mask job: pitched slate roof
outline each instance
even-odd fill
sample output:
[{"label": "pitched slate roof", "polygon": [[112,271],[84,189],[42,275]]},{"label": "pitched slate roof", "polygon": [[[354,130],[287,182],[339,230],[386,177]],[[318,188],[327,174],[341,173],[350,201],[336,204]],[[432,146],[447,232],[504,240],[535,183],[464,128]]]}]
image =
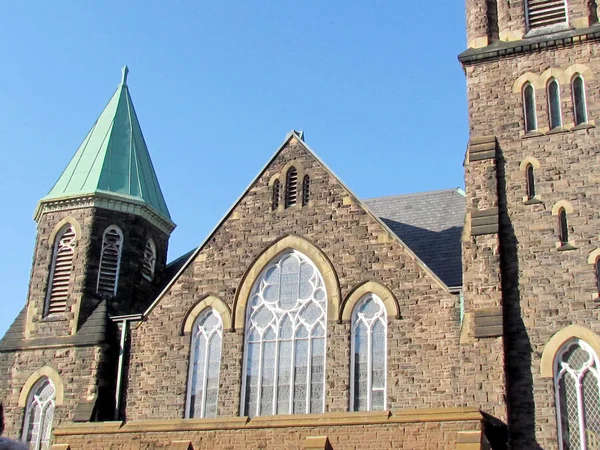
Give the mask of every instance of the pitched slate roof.
[{"label": "pitched slate roof", "polygon": [[416,255],[449,287],[458,287],[462,285],[461,237],[466,209],[466,203],[463,191],[458,189],[448,189],[446,190],[400,195],[362,200],[364,204],[390,228],[403,242],[407,244]]}]

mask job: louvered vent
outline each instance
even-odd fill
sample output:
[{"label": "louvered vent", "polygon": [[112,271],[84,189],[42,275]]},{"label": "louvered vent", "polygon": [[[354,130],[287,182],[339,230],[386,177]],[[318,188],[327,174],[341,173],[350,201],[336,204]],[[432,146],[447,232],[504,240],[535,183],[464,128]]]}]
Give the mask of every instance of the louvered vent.
[{"label": "louvered vent", "polygon": [[122,234],[117,227],[109,227],[104,234],[103,240],[97,289],[97,293],[111,296],[116,295],[122,244]]},{"label": "louvered vent", "polygon": [[528,24],[530,30],[545,27],[552,25],[561,24],[567,22],[567,13],[565,0],[529,0],[527,4],[528,8]]},{"label": "louvered vent", "polygon": [[304,206],[308,205],[308,204],[310,200],[310,179],[309,175],[305,175],[303,179],[302,194],[302,205]]},{"label": "louvered vent", "polygon": [[143,276],[149,281],[152,281],[154,277],[156,257],[156,249],[155,245],[151,239],[147,241],[144,252],[142,271]]},{"label": "louvered vent", "polygon": [[272,206],[272,210],[277,210],[279,206],[280,196],[280,182],[279,180],[275,180],[273,184],[273,191]]},{"label": "louvered vent", "polygon": [[68,296],[68,291],[73,262],[73,257],[76,234],[73,226],[68,226],[57,239],[54,252],[46,305],[46,315],[65,313]]},{"label": "louvered vent", "polygon": [[296,169],[293,167],[288,170],[286,178],[286,189],[285,206],[286,208],[297,204],[297,199],[298,175]]}]

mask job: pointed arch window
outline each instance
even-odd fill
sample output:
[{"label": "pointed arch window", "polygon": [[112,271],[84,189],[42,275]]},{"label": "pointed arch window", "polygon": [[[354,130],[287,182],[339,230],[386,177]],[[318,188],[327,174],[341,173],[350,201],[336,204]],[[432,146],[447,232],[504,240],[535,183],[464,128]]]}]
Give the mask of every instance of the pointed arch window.
[{"label": "pointed arch window", "polygon": [[600,257],[597,257],[594,264],[594,269],[596,281],[596,288],[599,298],[600,296]]},{"label": "pointed arch window", "polygon": [[46,450],[50,448],[50,443],[53,417],[55,406],[55,387],[51,380],[47,377],[43,377],[32,387],[27,400],[24,424],[22,435],[22,441],[28,443],[31,450]]},{"label": "pointed arch window", "polygon": [[113,225],[108,227],[104,232],[102,246],[97,287],[97,293],[112,296],[116,295],[117,291],[123,241],[123,234],[119,227]]},{"label": "pointed arch window", "polygon": [[153,281],[155,272],[156,258],[156,246],[153,240],[149,239],[146,243],[144,252],[142,268],[142,273],[144,277],[149,281]]},{"label": "pointed arch window", "polygon": [[585,86],[583,77],[579,74],[575,74],[572,80],[571,85],[573,106],[574,110],[575,121],[575,125],[579,125],[588,122],[586,101]]},{"label": "pointed arch window", "polygon": [[533,87],[530,83],[526,83],[523,88],[523,102],[524,112],[525,128],[525,132],[531,132],[537,130],[537,119],[536,114],[535,95],[535,91]]},{"label": "pointed arch window", "polygon": [[285,207],[287,208],[291,206],[296,205],[297,201],[298,194],[297,190],[298,186],[298,173],[296,167],[290,167],[287,172],[286,177],[285,200]]},{"label": "pointed arch window", "polygon": [[527,24],[528,30],[539,29],[568,23],[567,22],[567,15],[566,0],[527,0],[526,4],[527,8]]},{"label": "pointed arch window", "polygon": [[583,450],[596,448],[600,442],[600,391],[600,378],[598,372],[598,357],[592,348],[585,341],[578,339],[572,339],[563,345],[555,357],[554,380],[559,440],[559,446],[561,450]]},{"label": "pointed arch window", "polygon": [[66,311],[68,292],[73,264],[73,258],[76,239],[76,233],[73,225],[68,224],[58,234],[55,240],[46,298],[44,316],[63,313]]},{"label": "pointed arch window", "polygon": [[274,211],[278,209],[279,208],[280,198],[281,185],[279,180],[277,179],[273,182],[272,193],[273,197],[272,198],[272,210]]},{"label": "pointed arch window", "polygon": [[186,417],[206,418],[217,416],[217,405],[223,329],[222,319],[218,312],[212,308],[206,308],[198,317],[193,325],[192,334],[189,381]]},{"label": "pointed arch window", "polygon": [[305,175],[303,179],[302,188],[302,206],[305,206],[309,204],[310,198],[310,177],[309,175]]},{"label": "pointed arch window", "polygon": [[548,114],[550,122],[550,129],[558,128],[562,126],[562,120],[560,100],[560,87],[557,79],[551,78],[548,83],[547,87],[548,107]]},{"label": "pointed arch window", "polygon": [[355,306],[352,317],[351,366],[351,411],[369,411],[385,409],[386,401],[387,344],[387,315],[385,306],[379,297],[371,293],[364,296]]},{"label": "pointed arch window", "polygon": [[243,393],[241,413],[252,417],[262,415],[324,413],[324,382],[327,303],[327,294],[322,276],[315,265],[303,254],[295,250],[290,250],[275,258],[262,272],[253,285],[246,311]]},{"label": "pointed arch window", "polygon": [[567,215],[565,208],[560,208],[558,213],[559,225],[559,241],[562,246],[568,244],[569,238],[568,224]]},{"label": "pointed arch window", "polygon": [[532,164],[528,164],[526,168],[526,183],[527,195],[527,199],[530,200],[534,198],[536,194],[535,187],[535,177],[534,168]]}]

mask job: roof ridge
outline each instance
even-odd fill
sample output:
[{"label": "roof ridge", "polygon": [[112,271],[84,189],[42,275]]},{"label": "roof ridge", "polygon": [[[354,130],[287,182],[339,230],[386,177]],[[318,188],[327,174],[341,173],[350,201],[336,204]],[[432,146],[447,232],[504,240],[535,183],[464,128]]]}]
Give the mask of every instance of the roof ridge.
[{"label": "roof ridge", "polygon": [[459,186],[454,188],[438,189],[439,190],[425,191],[408,193],[400,194],[395,194],[383,196],[366,198],[360,200],[365,201],[387,199],[401,197],[407,197],[426,194],[431,194],[445,192],[456,192],[462,195],[461,193],[463,190]]}]

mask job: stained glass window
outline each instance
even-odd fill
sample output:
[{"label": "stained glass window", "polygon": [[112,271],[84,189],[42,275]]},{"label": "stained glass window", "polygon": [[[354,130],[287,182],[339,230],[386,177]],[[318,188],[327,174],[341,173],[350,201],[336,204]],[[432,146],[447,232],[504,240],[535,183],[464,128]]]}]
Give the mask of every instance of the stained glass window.
[{"label": "stained glass window", "polygon": [[220,315],[212,308],[208,308],[201,313],[193,324],[192,335],[189,382],[187,409],[186,416],[200,418],[217,416],[217,406],[223,325]]},{"label": "stained glass window", "polygon": [[387,339],[387,318],[385,306],[381,300],[375,294],[367,294],[355,306],[352,316],[351,381],[351,410],[357,411],[385,410],[386,402]]},{"label": "stained glass window", "polygon": [[53,417],[55,405],[55,387],[50,379],[44,377],[37,382],[30,391],[26,407],[25,418],[22,436],[22,440],[30,445],[30,450],[46,450],[50,448],[50,443]]},{"label": "stained glass window", "polygon": [[242,407],[242,414],[252,416],[282,414],[324,413],[325,352],[327,305],[327,295],[323,279],[315,265],[302,253],[292,250],[281,254],[265,268],[254,284],[246,310],[244,383]]},{"label": "stained glass window", "polygon": [[559,441],[561,450],[583,450],[600,448],[600,378],[598,372],[598,357],[592,348],[582,340],[574,339],[565,344],[558,353],[555,359],[555,389],[557,409]]}]

